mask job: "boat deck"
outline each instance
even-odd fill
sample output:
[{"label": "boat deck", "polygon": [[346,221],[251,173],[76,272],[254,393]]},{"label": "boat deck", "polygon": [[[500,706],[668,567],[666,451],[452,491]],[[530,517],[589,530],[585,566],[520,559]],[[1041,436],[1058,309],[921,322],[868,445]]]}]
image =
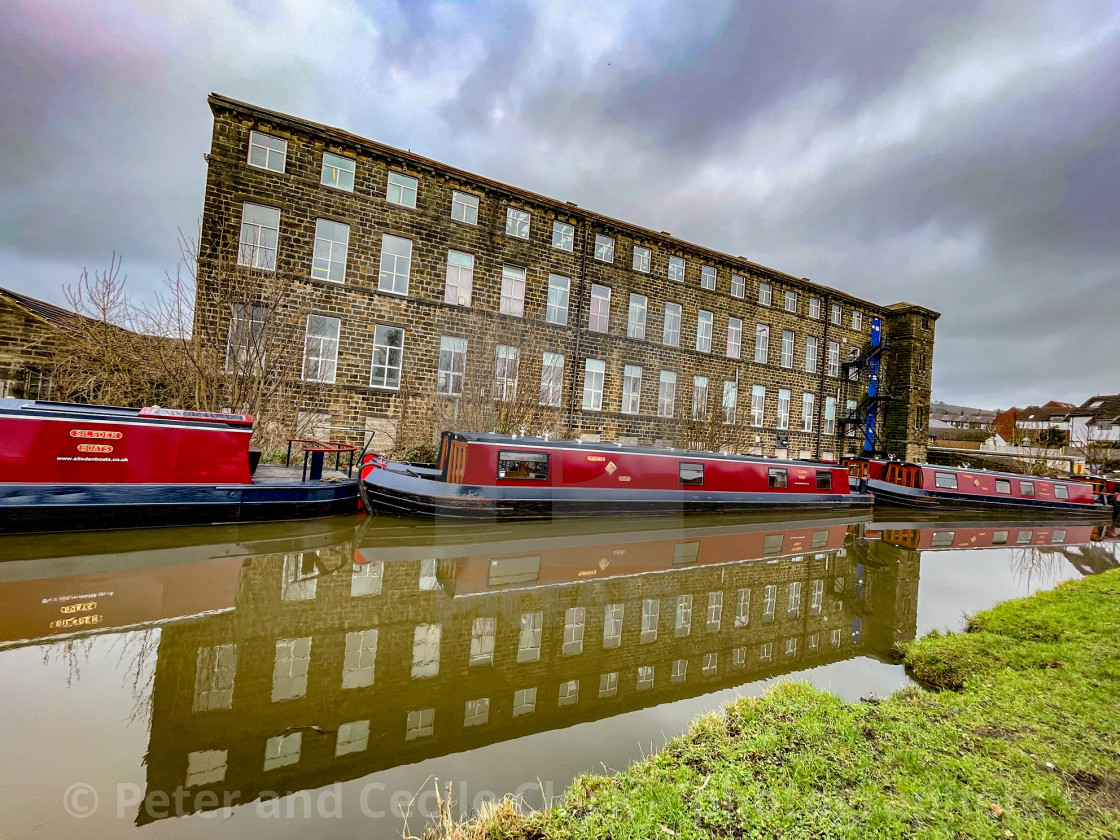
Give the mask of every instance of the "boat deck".
[{"label": "boat deck", "polygon": [[[298,465],[287,466],[282,464],[259,464],[253,474],[252,481],[253,485],[290,485],[294,483],[300,483],[303,472],[302,466]],[[334,484],[357,480],[357,468],[348,477],[345,470],[337,470],[324,467],[321,481]]]}]

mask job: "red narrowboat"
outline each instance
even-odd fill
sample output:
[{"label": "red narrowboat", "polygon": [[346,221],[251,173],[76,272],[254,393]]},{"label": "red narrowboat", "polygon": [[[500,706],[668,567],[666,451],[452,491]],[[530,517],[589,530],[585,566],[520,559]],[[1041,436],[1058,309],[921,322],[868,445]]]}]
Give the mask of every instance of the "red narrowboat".
[{"label": "red narrowboat", "polygon": [[870,507],[871,495],[850,490],[847,470],[840,465],[736,455],[478,433],[443,432],[437,465],[423,466],[372,459],[362,466],[362,494],[370,507],[392,513],[468,519],[525,519],[637,514],[646,515],[687,512],[752,512],[774,510],[848,510]]},{"label": "red narrowboat", "polygon": [[299,519],[357,511],[357,481],[303,480],[299,473],[272,468],[251,472],[249,446],[253,419],[245,415],[195,412],[154,407],[137,409],[0,398],[0,531],[12,532]]},{"label": "red narrowboat", "polygon": [[887,462],[881,479],[868,478],[867,485],[877,506],[897,506],[922,509],[946,509],[990,512],[995,511],[1086,516],[1105,518],[1112,516],[1112,506],[1106,499],[1097,496],[1091,484],[1067,479],[1054,479],[991,471],[904,462]]}]

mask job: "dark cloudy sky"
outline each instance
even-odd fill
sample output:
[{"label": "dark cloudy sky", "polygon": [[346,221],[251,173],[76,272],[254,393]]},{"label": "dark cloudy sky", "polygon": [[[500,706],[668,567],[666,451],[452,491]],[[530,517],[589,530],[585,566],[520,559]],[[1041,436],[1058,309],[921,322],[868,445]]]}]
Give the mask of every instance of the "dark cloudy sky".
[{"label": "dark cloudy sky", "polygon": [[0,12],[0,285],[61,302],[63,285],[121,253],[134,295],[150,294],[176,262],[178,231],[198,228],[211,123],[205,95],[212,91],[319,121],[758,262],[884,303],[907,300],[939,310],[934,397],[988,408],[1120,391],[1120,2],[1033,2],[729,2],[361,3],[338,0],[145,0],[5,0]]}]

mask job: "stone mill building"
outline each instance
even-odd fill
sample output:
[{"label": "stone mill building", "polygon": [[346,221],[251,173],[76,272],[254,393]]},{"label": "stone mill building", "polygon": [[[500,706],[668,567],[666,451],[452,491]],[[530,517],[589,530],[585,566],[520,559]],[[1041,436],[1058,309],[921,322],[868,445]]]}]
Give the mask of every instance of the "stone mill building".
[{"label": "stone mill building", "polygon": [[549,433],[586,439],[803,457],[837,458],[864,446],[907,459],[924,458],[936,312],[908,303],[881,305],[765,266],[464,171],[323,125],[211,94],[214,121],[199,251],[195,332],[225,351],[225,365],[294,380],[292,426],[335,438],[360,437],[341,429],[377,429],[380,449],[427,443],[443,428]]}]

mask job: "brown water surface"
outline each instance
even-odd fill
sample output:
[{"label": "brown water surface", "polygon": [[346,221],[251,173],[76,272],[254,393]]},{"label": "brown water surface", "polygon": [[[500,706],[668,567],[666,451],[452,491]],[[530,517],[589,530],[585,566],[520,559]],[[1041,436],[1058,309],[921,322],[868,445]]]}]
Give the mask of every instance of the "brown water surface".
[{"label": "brown water surface", "polygon": [[414,834],[434,805],[435,784],[452,785],[458,813],[506,793],[520,793],[531,806],[560,794],[577,773],[623,768],[686,729],[690,720],[740,694],[758,695],[775,679],[803,679],[850,700],[889,693],[909,683],[891,656],[892,644],[938,628],[960,629],[966,615],[1001,601],[1118,565],[1117,545],[1107,528],[1080,523],[868,522],[867,517],[791,521],[712,517],[448,526],[383,517],[360,522],[350,517],[309,523],[12,537],[0,538],[0,835],[7,838],[100,837],[400,837],[405,809]]}]

